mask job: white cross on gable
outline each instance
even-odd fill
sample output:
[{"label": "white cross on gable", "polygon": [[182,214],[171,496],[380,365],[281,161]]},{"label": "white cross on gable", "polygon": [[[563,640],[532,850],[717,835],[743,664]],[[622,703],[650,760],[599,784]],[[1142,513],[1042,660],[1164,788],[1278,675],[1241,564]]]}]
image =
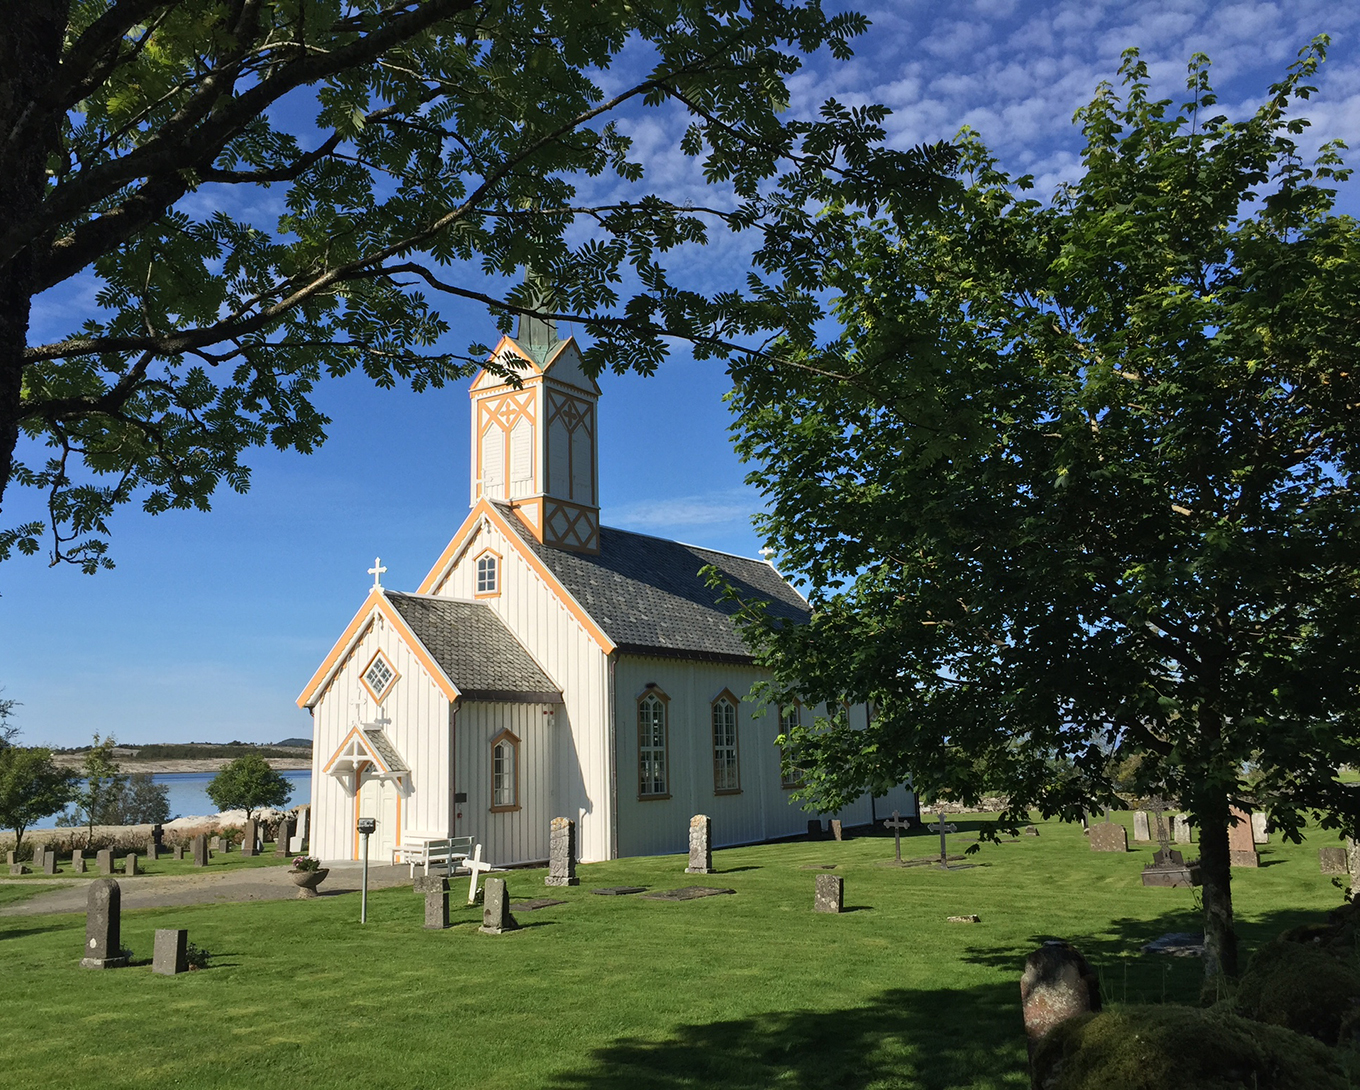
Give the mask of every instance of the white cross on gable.
[{"label": "white cross on gable", "polygon": [[374,576],[373,590],[381,590],[380,576],[389,570],[380,564],[380,558],[375,557],[375,562],[374,567],[368,569],[368,573]]},{"label": "white cross on gable", "polygon": [[481,859],[482,846],[479,842],[475,847],[473,855],[462,861],[461,866],[468,868],[471,874],[468,899],[467,903],[471,905],[475,904],[477,891],[478,880],[481,873],[492,870],[492,864]]}]

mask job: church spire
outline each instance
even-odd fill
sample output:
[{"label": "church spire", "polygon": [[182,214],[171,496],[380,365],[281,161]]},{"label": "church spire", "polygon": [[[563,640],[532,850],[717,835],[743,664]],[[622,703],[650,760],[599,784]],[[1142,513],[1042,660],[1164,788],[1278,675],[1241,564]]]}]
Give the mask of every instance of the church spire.
[{"label": "church spire", "polygon": [[[541,364],[546,361],[549,351],[557,344],[556,320],[520,313],[514,339],[521,348]],[[541,279],[533,271],[531,267],[525,266],[525,293],[529,305],[537,309],[550,302],[550,297],[543,287]]]}]

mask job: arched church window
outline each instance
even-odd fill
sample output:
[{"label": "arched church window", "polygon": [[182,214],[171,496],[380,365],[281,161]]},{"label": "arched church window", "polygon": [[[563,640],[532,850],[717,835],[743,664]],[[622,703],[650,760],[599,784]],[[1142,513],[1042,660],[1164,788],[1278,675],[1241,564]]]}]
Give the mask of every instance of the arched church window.
[{"label": "arched church window", "polygon": [[508,730],[504,730],[492,740],[492,812],[500,812],[518,810],[518,761],[519,739]]},{"label": "arched church window", "polygon": [[638,700],[639,774],[639,798],[668,798],[668,767],[667,752],[668,738],[667,709],[668,698],[658,689],[651,687]]},{"label": "arched church window", "polygon": [[[780,746],[780,758],[781,788],[792,789],[803,786],[803,770],[797,766],[793,747],[787,743]],[[794,704],[780,708],[780,722],[781,734],[787,738],[792,730],[800,724],[800,704]]]},{"label": "arched church window", "polygon": [[714,760],[714,793],[735,793],[740,791],[737,738],[737,701],[731,693],[725,690],[711,704],[711,718]]},{"label": "arched church window", "polygon": [[490,596],[499,594],[500,557],[494,552],[488,551],[478,557],[476,563],[476,596]]}]

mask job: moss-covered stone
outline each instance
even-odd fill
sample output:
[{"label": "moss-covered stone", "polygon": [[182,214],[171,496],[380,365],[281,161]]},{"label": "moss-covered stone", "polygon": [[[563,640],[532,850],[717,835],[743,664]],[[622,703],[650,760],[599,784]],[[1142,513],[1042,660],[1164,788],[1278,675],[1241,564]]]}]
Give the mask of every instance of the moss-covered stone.
[{"label": "moss-covered stone", "polygon": [[1302,942],[1283,936],[1262,948],[1253,957],[1239,980],[1232,1003],[1234,1012],[1252,1020],[1288,1028],[1330,1044],[1338,1043],[1343,1019],[1360,1003],[1360,973],[1356,966],[1353,948],[1328,943],[1325,934],[1307,935]]},{"label": "moss-covered stone", "polygon": [[1035,1086],[1045,1090],[1302,1090],[1349,1090],[1352,1086],[1341,1066],[1340,1054],[1306,1037],[1278,1027],[1258,1024],[1219,1010],[1207,1011],[1185,1006],[1129,1006],[1078,1018],[1055,1029],[1039,1046],[1034,1055]]}]

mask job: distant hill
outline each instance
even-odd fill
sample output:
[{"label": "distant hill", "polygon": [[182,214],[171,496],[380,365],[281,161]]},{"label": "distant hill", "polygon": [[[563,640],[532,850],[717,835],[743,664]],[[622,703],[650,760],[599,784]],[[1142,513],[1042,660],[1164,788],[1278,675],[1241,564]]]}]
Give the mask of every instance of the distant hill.
[{"label": "distant hill", "polygon": [[280,747],[312,748],[312,738],[289,738],[274,744]]},{"label": "distant hill", "polygon": [[[220,758],[233,759],[249,754],[254,754],[268,758],[294,758],[310,756],[311,743],[310,739],[289,739],[275,745],[260,745],[236,741],[225,743],[155,743],[144,745],[118,745],[114,750],[114,758],[121,761],[153,761]],[[80,756],[87,752],[89,747],[55,749],[58,754]]]}]

